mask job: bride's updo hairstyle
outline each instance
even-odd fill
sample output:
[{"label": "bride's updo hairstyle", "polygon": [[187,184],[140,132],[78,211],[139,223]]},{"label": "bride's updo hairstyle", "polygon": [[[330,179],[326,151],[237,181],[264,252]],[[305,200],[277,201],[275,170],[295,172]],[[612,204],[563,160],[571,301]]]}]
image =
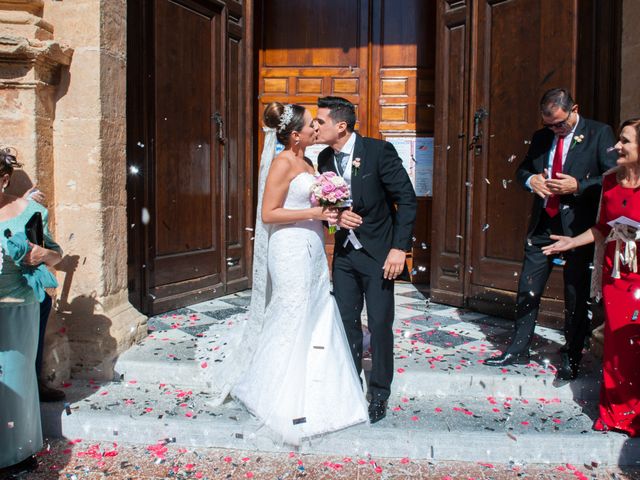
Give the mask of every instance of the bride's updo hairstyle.
[{"label": "bride's updo hairstyle", "polygon": [[293,104],[284,104],[277,102],[273,102],[266,106],[263,116],[265,125],[276,130],[276,135],[279,142],[287,147],[289,146],[291,133],[295,131],[300,132],[304,126],[304,118],[305,108],[299,105]]}]

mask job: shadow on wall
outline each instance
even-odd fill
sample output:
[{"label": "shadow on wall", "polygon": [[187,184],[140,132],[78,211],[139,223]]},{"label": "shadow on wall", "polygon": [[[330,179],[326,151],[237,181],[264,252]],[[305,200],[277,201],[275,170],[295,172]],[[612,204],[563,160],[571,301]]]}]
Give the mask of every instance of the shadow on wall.
[{"label": "shadow on wall", "polygon": [[[64,323],[71,348],[71,376],[77,378],[92,378],[98,380],[109,380],[113,378],[114,366],[117,356],[117,343],[110,333],[112,323],[109,317],[102,314],[102,305],[97,301],[95,292],[90,296],[77,296],[69,303],[68,294],[74,270],[66,273],[57,307],[58,315]],[[77,266],[78,257],[74,255],[68,263],[75,261],[74,271]]]}]

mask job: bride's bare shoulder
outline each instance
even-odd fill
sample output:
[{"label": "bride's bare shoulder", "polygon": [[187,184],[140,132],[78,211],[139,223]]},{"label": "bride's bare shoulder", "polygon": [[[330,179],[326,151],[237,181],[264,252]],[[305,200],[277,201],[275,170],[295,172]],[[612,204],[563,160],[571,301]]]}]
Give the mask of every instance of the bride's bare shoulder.
[{"label": "bride's bare shoulder", "polygon": [[293,159],[283,151],[274,158],[270,167],[270,174],[276,174],[281,175],[286,177],[286,173],[291,171],[293,166]]}]

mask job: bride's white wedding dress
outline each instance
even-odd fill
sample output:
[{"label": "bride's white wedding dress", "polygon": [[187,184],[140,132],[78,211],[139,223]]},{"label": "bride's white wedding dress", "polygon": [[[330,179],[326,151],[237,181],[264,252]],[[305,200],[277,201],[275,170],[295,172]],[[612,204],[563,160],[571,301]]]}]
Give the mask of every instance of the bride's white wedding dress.
[{"label": "bride's white wedding dress", "polygon": [[[330,292],[329,276],[321,222],[308,220],[292,224],[271,226],[267,244],[267,268],[270,286],[262,320],[262,329],[254,340],[257,344],[248,367],[231,388],[231,395],[243,403],[249,411],[287,443],[298,444],[301,439],[341,429],[356,424],[368,421],[367,405],[360,381],[355,369],[336,302]],[[288,209],[310,209],[310,188],[315,176],[305,172],[298,175],[291,181],[284,206]]]}]

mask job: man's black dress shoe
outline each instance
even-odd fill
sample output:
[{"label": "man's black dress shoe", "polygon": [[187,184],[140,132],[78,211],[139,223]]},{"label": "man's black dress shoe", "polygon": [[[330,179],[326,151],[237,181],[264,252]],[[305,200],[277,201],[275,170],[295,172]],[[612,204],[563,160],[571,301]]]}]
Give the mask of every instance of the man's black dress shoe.
[{"label": "man's black dress shoe", "polygon": [[576,361],[570,357],[568,353],[562,352],[560,365],[557,371],[557,377],[562,380],[573,380],[577,378],[579,371],[579,361]]},{"label": "man's black dress shoe", "polygon": [[506,366],[514,364],[522,365],[523,364],[528,364],[530,361],[530,357],[528,353],[515,354],[507,353],[503,353],[502,355],[495,357],[489,358],[484,361],[484,364],[490,366]]},{"label": "man's black dress shoe", "polygon": [[372,424],[378,422],[386,416],[387,406],[387,400],[373,400],[369,405],[368,412],[371,425]]},{"label": "man's black dress shoe", "polygon": [[38,387],[40,402],[56,402],[64,400],[66,397],[65,393],[61,390],[55,389],[50,387],[46,385],[42,382],[38,380]]}]

